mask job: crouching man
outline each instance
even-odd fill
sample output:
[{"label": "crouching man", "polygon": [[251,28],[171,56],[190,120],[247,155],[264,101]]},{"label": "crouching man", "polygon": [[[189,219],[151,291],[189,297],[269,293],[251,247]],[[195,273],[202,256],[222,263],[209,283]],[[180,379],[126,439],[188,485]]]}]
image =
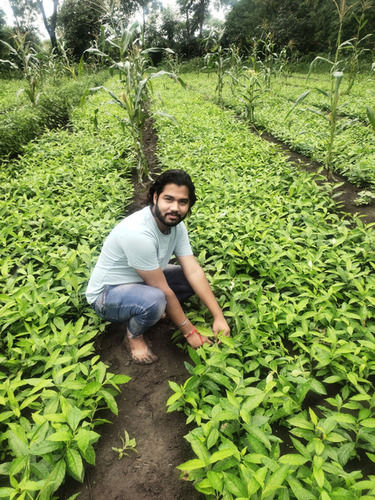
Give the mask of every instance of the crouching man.
[{"label": "crouching man", "polygon": [[[158,359],[144,340],[143,333],[157,322],[163,315],[165,311],[176,326],[181,330],[187,341],[195,349],[210,340],[206,337],[200,334],[184,313],[181,303],[195,293],[207,307],[213,316],[212,331],[216,335],[220,332],[228,336],[230,331],[229,327],[207,281],[205,274],[193,255],[187,231],[183,221],[196,201],[195,188],[189,175],[182,170],[169,170],[160,175],[151,187],[148,194],[149,205],[127,217],[117,224],[106,239],[95,267],[90,278],[86,292],[87,299],[98,315],[108,322],[127,322],[126,339],[133,361],[140,364],[150,364]],[[168,264],[173,254],[176,257],[179,265]]]}]

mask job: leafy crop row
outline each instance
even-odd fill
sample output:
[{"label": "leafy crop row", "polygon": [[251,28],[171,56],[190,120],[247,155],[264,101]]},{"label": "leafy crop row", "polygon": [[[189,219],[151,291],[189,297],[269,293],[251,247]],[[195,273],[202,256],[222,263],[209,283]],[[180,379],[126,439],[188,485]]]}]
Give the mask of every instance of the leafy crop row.
[{"label": "leafy crop row", "polygon": [[[178,126],[157,118],[159,156],[166,167],[186,168],[197,184],[198,200],[188,226],[200,261],[210,275],[213,288],[231,323],[233,335],[219,345],[190,352],[193,364],[187,364],[190,376],[183,386],[170,382],[173,393],[168,402],[169,410],[183,410],[194,427],[186,436],[196,457],[179,466],[182,472],[207,498],[240,499],[375,499],[375,477],[363,470],[375,460],[375,399],[374,395],[375,355],[375,279],[374,274],[375,236],[356,219],[346,222],[339,219],[326,187],[320,189],[308,174],[297,171],[269,145],[254,136],[228,112],[223,111],[194,92],[183,92],[165,84],[162,90],[163,105],[167,112],[174,111]],[[205,311],[194,310],[190,313],[192,321],[202,328],[206,322]]]},{"label": "leafy crop row", "polygon": [[[329,131],[329,121],[319,116],[320,108],[314,109],[315,113],[306,111],[306,105],[302,104],[297,108],[292,117],[288,115],[293,105],[290,101],[271,92],[262,92],[256,102],[254,115],[256,124],[264,128],[278,138],[296,150],[322,163],[325,161]],[[360,122],[354,122],[347,118],[339,121],[340,130],[335,139],[332,163],[334,170],[343,174],[352,182],[360,186],[375,186],[375,175],[373,167],[374,160],[375,136],[374,131]],[[215,81],[213,77],[207,78],[207,75],[186,75],[184,79],[196,89],[210,97],[214,96]],[[237,113],[242,114],[244,110],[244,105],[238,98],[232,95],[228,85],[223,92],[223,100],[225,105],[235,108]],[[363,111],[367,106],[363,102]]]},{"label": "leafy crop row", "polygon": [[18,79],[10,79],[12,80],[1,79],[0,98],[0,113],[3,113],[9,110],[27,102],[27,98],[23,94],[22,90],[25,85],[25,81]]},{"label": "leafy crop row", "polygon": [[[24,156],[0,172],[2,193],[0,234],[3,250],[1,270],[1,336],[0,341],[1,361],[0,382],[0,474],[8,477],[7,486],[0,487],[0,498],[50,500],[66,475],[82,481],[85,462],[95,464],[94,444],[99,437],[95,426],[105,421],[99,411],[108,408],[116,414],[117,408],[114,397],[120,384],[129,380],[128,376],[111,374],[94,353],[93,338],[103,328],[84,298],[85,285],[104,233],[108,232],[131,198],[132,189],[129,177],[134,159],[130,138],[116,132],[115,119],[110,117],[106,96],[99,92],[88,104],[76,111],[73,119],[74,131],[47,132],[39,141],[27,146]],[[101,108],[103,114],[94,121],[95,110]]]},{"label": "leafy crop row", "polygon": [[[297,83],[293,83],[293,77],[289,78],[278,78],[272,81],[272,92],[285,98],[293,102],[307,89],[311,90],[308,100],[304,101],[304,104],[308,103],[322,109],[327,109],[328,104],[321,90],[329,91],[329,88],[326,82],[322,80],[312,82],[307,80],[305,75],[305,79]],[[366,106],[373,106],[373,96],[374,90],[372,80],[368,79],[356,84],[356,86],[350,95],[345,94],[344,87],[342,90],[342,104],[341,111],[343,116],[348,116],[354,119],[359,119],[366,122]]]},{"label": "leafy crop row", "polygon": [[12,158],[21,152],[24,145],[43,134],[46,129],[52,129],[64,126],[68,123],[72,110],[78,105],[83,96],[88,90],[88,88],[99,84],[108,76],[106,72],[102,72],[94,75],[82,77],[80,80],[73,80],[69,81],[65,79],[60,86],[50,86],[45,88],[41,94],[36,107],[29,103],[20,102],[18,106],[12,106],[10,110],[5,108],[0,125],[0,159]]}]

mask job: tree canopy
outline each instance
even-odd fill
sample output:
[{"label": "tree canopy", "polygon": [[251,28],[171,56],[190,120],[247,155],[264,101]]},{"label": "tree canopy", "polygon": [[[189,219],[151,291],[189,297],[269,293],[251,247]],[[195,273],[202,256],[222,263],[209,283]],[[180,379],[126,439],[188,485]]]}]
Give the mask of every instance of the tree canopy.
[{"label": "tree canopy", "polygon": [[[286,46],[293,47],[300,54],[305,54],[323,52],[328,52],[334,47],[337,35],[338,23],[337,9],[334,0],[239,0],[228,14],[225,25],[226,29],[225,36],[227,43],[235,43],[244,48],[250,48],[252,38],[257,38],[265,32],[272,34],[274,42],[278,48]],[[343,40],[349,39],[355,36],[357,29],[356,17],[360,17],[363,12],[368,21],[361,35],[375,31],[375,24],[374,9],[369,9],[369,2],[349,0],[347,4],[348,11],[344,21],[344,27]]]}]

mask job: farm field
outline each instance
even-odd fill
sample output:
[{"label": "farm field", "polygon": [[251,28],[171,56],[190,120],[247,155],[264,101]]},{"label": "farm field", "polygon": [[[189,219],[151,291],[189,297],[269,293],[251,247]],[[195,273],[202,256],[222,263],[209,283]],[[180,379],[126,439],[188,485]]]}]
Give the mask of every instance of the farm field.
[{"label": "farm field", "polygon": [[[2,241],[6,251],[2,264],[2,377],[0,394],[3,405],[0,474],[10,482],[0,487],[1,498],[75,498],[73,493],[54,496],[63,481],[84,480],[84,465],[90,464],[90,482],[84,485],[78,498],[88,498],[110,483],[113,498],[125,492],[132,472],[132,499],[169,497],[160,490],[160,478],[178,488],[176,466],[181,472],[179,498],[268,499],[375,499],[375,476],[371,473],[375,459],[374,349],[375,345],[375,240],[373,229],[356,217],[340,218],[329,184],[317,185],[310,174],[296,169],[275,147],[250,132],[246,123],[237,120],[232,110],[223,110],[214,103],[215,75],[183,75],[190,88],[185,90],[168,79],[155,80],[152,108],[175,116],[176,122],[155,113],[156,152],[161,168],[181,168],[188,171],[196,182],[198,201],[187,223],[194,249],[231,324],[232,338],[222,338],[221,344],[189,351],[190,360],[164,337],[174,330],[167,321],[158,325],[154,336],[163,361],[149,368],[134,368],[120,348],[120,331],[103,335],[102,360],[95,352],[94,339],[105,330],[83,299],[83,291],[104,235],[127,211],[134,193],[130,178],[135,161],[131,136],[119,127],[115,109],[103,91],[94,95],[72,114],[72,130],[48,132],[25,148],[22,156],[1,171],[2,207]],[[306,112],[294,115],[289,131],[279,118],[290,109],[290,100],[262,95],[255,111],[257,122],[316,160],[322,160],[322,145],[313,120],[302,126]],[[344,141],[345,151],[335,150],[335,168],[347,174],[372,159],[374,132],[359,122]],[[186,442],[170,450],[163,448],[163,433],[152,439],[161,418],[160,402],[169,408],[161,430],[177,425],[180,438],[186,433]],[[110,449],[118,444],[125,425],[140,445],[139,451],[119,461]],[[146,426],[148,407],[129,408],[138,386],[144,386],[147,376],[152,382],[146,393],[151,409],[160,411]],[[192,300],[189,317],[203,332],[208,322],[205,310]],[[158,475],[145,460],[147,446],[150,456],[158,446],[166,456]],[[224,104],[237,107],[228,87],[224,93]],[[300,146],[296,128],[308,127]],[[146,493],[137,489],[142,482],[150,485]],[[362,183],[373,186],[370,173]],[[116,419],[111,432],[105,421]],[[369,147],[359,157],[358,145]],[[184,418],[189,427],[181,429]]]},{"label": "farm field", "polygon": [[[272,77],[270,88],[255,86],[253,100],[254,114],[253,125],[264,129],[296,151],[301,153],[318,162],[324,164],[326,158],[330,124],[328,119],[330,99],[315,89],[329,92],[330,80],[323,75],[314,76],[306,82],[306,74]],[[374,97],[375,83],[372,75],[361,79],[354,85],[349,95],[345,94],[345,82],[343,83],[338,112],[339,116],[337,131],[333,146],[332,157],[332,169],[343,175],[355,185],[374,191],[375,182],[374,159],[375,130],[367,124],[366,107],[374,107],[375,103]],[[250,97],[243,89],[250,85],[250,81],[245,79],[233,88],[230,79],[225,77],[222,97],[223,105],[234,109],[235,113],[244,116]],[[213,99],[217,97],[215,89],[217,85],[216,74],[184,75],[187,82],[196,90]],[[306,91],[311,92],[292,112],[295,101]]]}]

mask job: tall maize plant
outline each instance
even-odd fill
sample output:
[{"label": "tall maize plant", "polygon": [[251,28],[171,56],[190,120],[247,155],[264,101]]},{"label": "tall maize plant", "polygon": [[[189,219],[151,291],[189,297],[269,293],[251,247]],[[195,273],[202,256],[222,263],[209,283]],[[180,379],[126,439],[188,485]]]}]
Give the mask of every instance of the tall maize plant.
[{"label": "tall maize plant", "polygon": [[[321,116],[328,124],[328,131],[326,139],[326,152],[324,165],[326,169],[328,179],[334,180],[333,169],[334,142],[337,135],[354,121],[353,119],[339,121],[340,109],[341,111],[340,99],[341,95],[340,88],[344,75],[343,68],[344,62],[340,57],[343,50],[351,43],[350,40],[342,42],[343,22],[345,17],[353,5],[348,6],[347,0],[332,0],[337,10],[339,21],[339,26],[337,35],[336,48],[333,60],[318,56],[312,61],[307,77],[307,80],[310,76],[313,68],[320,60],[326,63],[330,66],[330,90],[326,90],[319,88],[315,89],[327,98],[328,102],[328,113],[322,110],[307,108],[310,111]],[[310,94],[311,90],[307,90],[298,97],[293,106],[286,116],[286,119],[294,109]]]},{"label": "tall maize plant", "polygon": [[102,30],[102,45],[106,48],[91,47],[87,51],[108,61],[112,70],[118,73],[121,85],[118,95],[113,91],[103,86],[97,87],[91,90],[103,89],[113,98],[113,102],[120,107],[123,113],[117,117],[123,130],[127,127],[131,133],[137,158],[137,170],[139,181],[149,176],[149,167],[143,149],[143,136],[146,120],[148,116],[147,107],[147,102],[152,91],[151,80],[165,75],[178,81],[183,85],[183,81],[173,73],[165,71],[152,72],[152,68],[149,56],[151,52],[164,51],[168,53],[174,53],[170,48],[155,48],[143,49],[137,23],[128,28],[122,27],[119,34],[112,28],[106,25]]}]

